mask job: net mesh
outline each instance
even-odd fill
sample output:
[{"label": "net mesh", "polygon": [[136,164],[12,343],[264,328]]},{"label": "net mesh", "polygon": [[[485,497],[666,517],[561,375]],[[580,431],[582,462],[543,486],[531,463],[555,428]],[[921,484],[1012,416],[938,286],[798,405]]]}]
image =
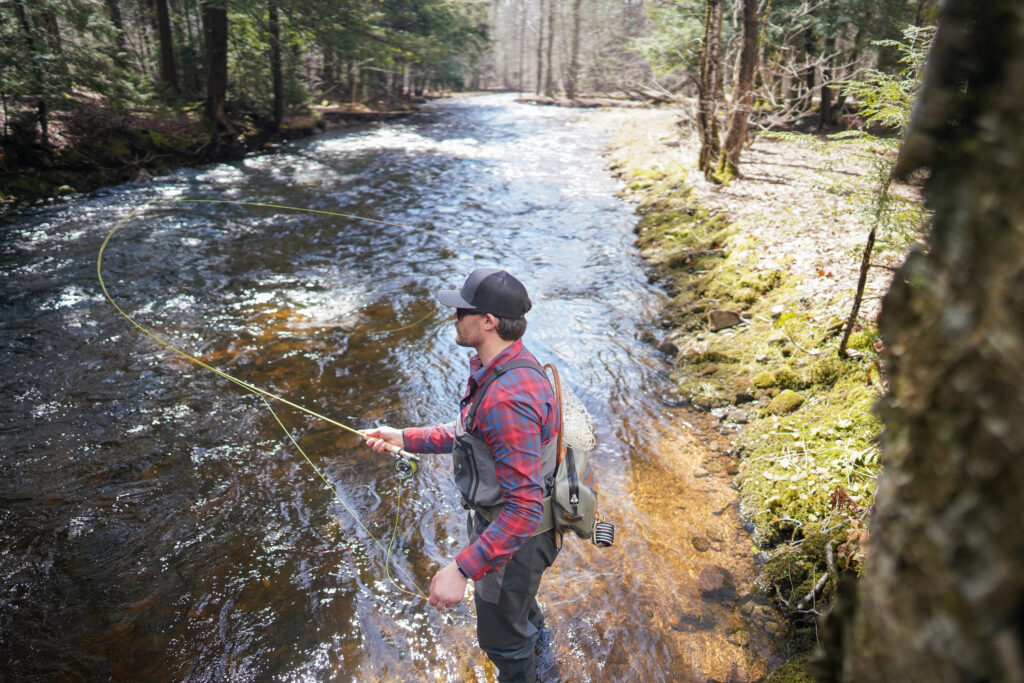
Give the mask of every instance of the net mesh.
[{"label": "net mesh", "polygon": [[564,445],[571,447],[575,450],[588,451],[593,449],[596,442],[590,414],[576,395],[566,384],[561,383],[562,436]]}]

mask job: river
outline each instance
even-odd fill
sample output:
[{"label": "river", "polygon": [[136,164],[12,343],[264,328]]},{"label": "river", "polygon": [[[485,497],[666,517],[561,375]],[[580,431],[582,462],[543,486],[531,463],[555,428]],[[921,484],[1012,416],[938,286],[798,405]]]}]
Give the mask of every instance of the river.
[{"label": "river", "polygon": [[[602,513],[616,523],[616,547],[602,550],[570,537],[539,593],[554,640],[540,670],[546,681],[754,681],[779,662],[779,624],[753,584],[756,567],[721,436],[699,415],[672,405],[668,362],[637,335],[656,324],[665,296],[649,279],[633,243],[636,218],[600,156],[608,138],[592,112],[517,104],[509,94],[438,100],[405,120],[324,134],[235,162],[182,171],[14,214],[0,228],[0,548],[0,678],[39,680],[488,680],[492,674],[476,646],[471,603],[439,615],[414,593],[465,544],[464,519],[446,456],[428,456],[414,479],[397,477],[392,459],[370,453],[354,436],[291,408],[277,407],[280,418],[338,493],[326,488],[258,398],[176,356],[133,328],[103,297],[96,276],[96,254],[109,229],[121,223],[104,255],[104,278],[117,304],[159,335],[217,368],[354,427],[418,425],[451,420],[467,374],[466,350],[455,345],[452,319],[433,296],[437,289],[458,287],[473,268],[498,265],[521,277],[535,301],[524,342],[544,362],[554,362],[595,419]],[[386,222],[239,204],[181,202],[196,199],[260,203],[344,213]],[[384,550],[394,534],[391,570]]]}]

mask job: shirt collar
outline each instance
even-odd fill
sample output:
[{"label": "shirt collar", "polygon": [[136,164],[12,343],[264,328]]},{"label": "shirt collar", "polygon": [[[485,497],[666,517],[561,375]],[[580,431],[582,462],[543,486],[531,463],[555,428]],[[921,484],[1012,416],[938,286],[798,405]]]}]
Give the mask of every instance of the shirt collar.
[{"label": "shirt collar", "polygon": [[512,359],[517,356],[522,352],[523,348],[522,340],[520,339],[515,341],[496,355],[486,367],[483,366],[479,355],[474,353],[470,359],[470,377],[478,385],[482,384],[486,377],[494,366]]}]

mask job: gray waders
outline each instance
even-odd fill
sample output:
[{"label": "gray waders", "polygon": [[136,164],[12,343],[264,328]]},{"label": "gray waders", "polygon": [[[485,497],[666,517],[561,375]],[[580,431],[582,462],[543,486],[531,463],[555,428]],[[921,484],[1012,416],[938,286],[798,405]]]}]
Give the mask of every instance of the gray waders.
[{"label": "gray waders", "polygon": [[[536,596],[543,573],[553,563],[558,551],[551,516],[548,495],[556,463],[557,439],[552,438],[542,449],[545,496],[544,518],[537,532],[498,570],[490,572],[474,583],[478,642],[498,670],[498,681],[536,681],[536,655],[534,650],[543,619]],[[480,402],[490,384],[504,373],[517,368],[529,368],[546,376],[542,368],[532,361],[522,359],[496,365],[490,378],[478,388],[465,420],[456,420],[453,459],[455,479],[463,497],[463,503],[469,509],[468,528],[471,543],[475,541],[498,514],[503,504],[492,454],[484,440],[470,434]]]}]

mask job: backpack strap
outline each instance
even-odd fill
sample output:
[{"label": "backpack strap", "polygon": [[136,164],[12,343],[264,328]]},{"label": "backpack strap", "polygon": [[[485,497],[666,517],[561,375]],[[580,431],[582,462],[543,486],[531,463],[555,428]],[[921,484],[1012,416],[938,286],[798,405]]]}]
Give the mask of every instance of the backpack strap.
[{"label": "backpack strap", "polygon": [[479,406],[489,386],[502,375],[509,371],[521,368],[530,368],[539,373],[547,379],[547,375],[538,363],[527,359],[515,359],[508,362],[495,365],[491,375],[477,390],[469,410],[463,422],[463,428],[468,434],[473,427]]}]

